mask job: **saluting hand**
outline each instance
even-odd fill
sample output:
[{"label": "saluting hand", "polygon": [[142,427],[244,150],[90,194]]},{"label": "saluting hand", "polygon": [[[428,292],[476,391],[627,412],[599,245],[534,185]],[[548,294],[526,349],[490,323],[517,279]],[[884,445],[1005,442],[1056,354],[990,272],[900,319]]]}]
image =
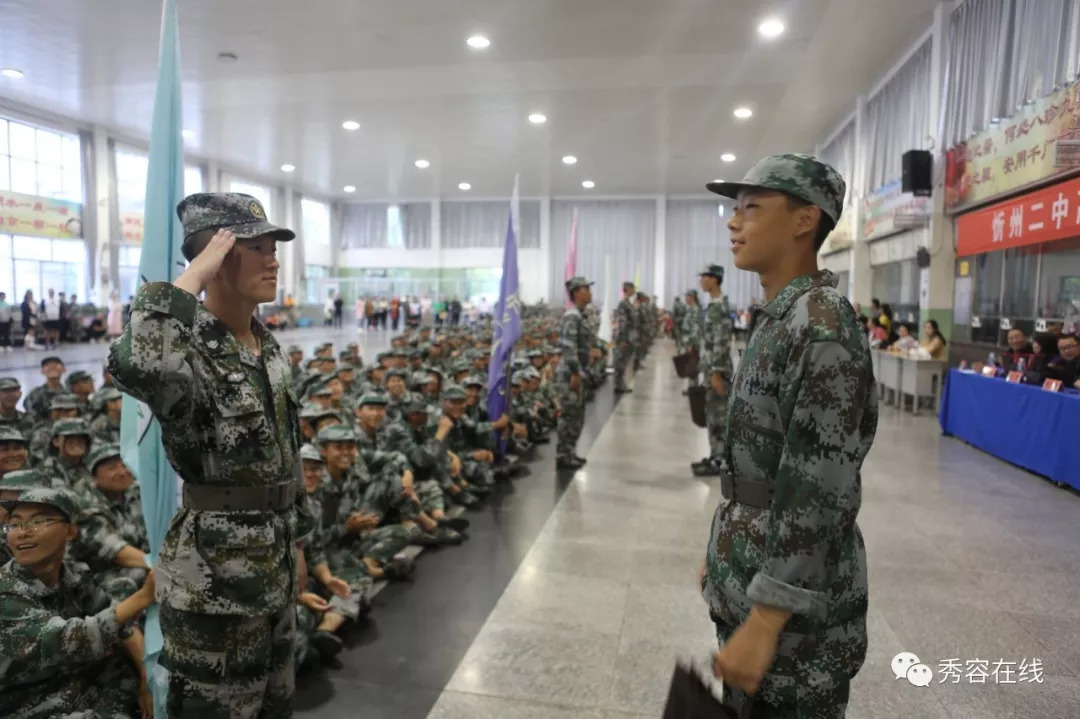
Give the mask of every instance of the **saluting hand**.
[{"label": "saluting hand", "polygon": [[175,286],[196,296],[202,292],[218,272],[222,263],[235,244],[237,238],[230,230],[222,229],[217,232],[203,250],[194,259],[187,268],[174,283]]}]

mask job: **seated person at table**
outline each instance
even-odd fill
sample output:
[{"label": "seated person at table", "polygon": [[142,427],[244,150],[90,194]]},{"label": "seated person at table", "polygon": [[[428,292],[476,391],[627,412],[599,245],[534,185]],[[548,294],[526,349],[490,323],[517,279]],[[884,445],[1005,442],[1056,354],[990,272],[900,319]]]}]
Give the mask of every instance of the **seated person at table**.
[{"label": "seated person at table", "polygon": [[153,711],[143,664],[143,636],[134,624],[141,613],[153,603],[155,583],[152,572],[141,590],[119,603],[111,603],[107,595],[89,579],[85,566],[66,560],[67,543],[77,535],[75,499],[63,490],[35,489],[24,491],[19,500],[4,503],[9,512],[5,527],[6,541],[14,558],[0,569],[0,651],[5,658],[0,664],[0,717],[100,716],[109,718],[147,716]]},{"label": "seated person at table", "polygon": [[891,349],[906,353],[919,347],[918,341],[911,331],[911,325],[904,323],[897,323],[898,338],[891,347]]},{"label": "seated person at table", "polygon": [[1022,358],[1026,365],[1030,365],[1033,354],[1033,348],[1024,332],[1016,327],[1008,331],[1007,339],[1008,349],[1002,353],[998,361],[999,365],[1007,372],[1019,370],[1019,362]]},{"label": "seated person at table", "polygon": [[1061,380],[1063,387],[1080,389],[1080,338],[1075,334],[1058,337],[1057,347],[1060,357],[1060,362],[1049,364],[1044,371],[1046,378]]},{"label": "seated person at table", "polygon": [[888,332],[883,325],[880,317],[872,317],[870,321],[871,327],[869,338],[870,347],[876,349],[883,349],[888,346]]},{"label": "seated person at table", "polygon": [[925,349],[932,359],[939,360],[947,360],[947,354],[946,341],[940,332],[938,324],[936,320],[931,319],[926,321],[923,326],[923,340],[920,345],[924,349]]}]

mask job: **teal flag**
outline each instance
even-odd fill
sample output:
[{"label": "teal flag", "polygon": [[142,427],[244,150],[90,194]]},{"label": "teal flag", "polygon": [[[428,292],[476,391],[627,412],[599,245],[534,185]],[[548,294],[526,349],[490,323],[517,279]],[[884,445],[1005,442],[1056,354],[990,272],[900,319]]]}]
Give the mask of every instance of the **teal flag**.
[{"label": "teal flag", "polygon": [[[180,250],[184,232],[174,210],[183,197],[183,146],[179,49],[175,0],[164,0],[160,44],[159,69],[152,120],[145,204],[144,235],[139,268],[140,283],[175,280],[185,265]],[[125,394],[121,422],[121,446],[123,458],[138,479],[151,554],[151,563],[155,561],[171,520],[178,508],[178,482],[161,444],[161,428],[145,405]],[[149,609],[145,626],[146,654],[145,661],[150,687],[154,695],[155,716],[166,717],[167,673],[157,662],[163,644],[156,604]]]}]

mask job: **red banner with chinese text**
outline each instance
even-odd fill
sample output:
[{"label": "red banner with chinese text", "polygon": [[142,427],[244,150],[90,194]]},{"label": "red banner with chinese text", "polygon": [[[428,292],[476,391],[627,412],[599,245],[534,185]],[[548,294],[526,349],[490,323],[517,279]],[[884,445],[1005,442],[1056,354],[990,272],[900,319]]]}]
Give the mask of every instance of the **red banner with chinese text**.
[{"label": "red banner with chinese text", "polygon": [[6,191],[0,191],[0,233],[17,235],[63,239],[76,239],[82,237],[81,203],[73,202]]},{"label": "red banner with chinese text", "polygon": [[1080,177],[956,217],[956,244],[958,257],[1060,240],[1080,235]]}]

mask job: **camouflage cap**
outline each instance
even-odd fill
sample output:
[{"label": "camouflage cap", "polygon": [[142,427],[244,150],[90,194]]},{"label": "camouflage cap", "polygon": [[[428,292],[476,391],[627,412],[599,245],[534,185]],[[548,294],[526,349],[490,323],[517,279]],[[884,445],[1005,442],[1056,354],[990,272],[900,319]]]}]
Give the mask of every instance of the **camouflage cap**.
[{"label": "camouflage cap", "polygon": [[64,364],[63,360],[58,356],[53,355],[49,355],[42,358],[40,362],[40,367],[44,368],[46,364],[54,362],[58,363],[62,365]]},{"label": "camouflage cap", "polygon": [[227,229],[235,234],[238,239],[248,239],[271,234],[277,241],[289,241],[295,238],[295,232],[277,226],[269,222],[262,204],[253,196],[240,193],[197,193],[185,197],[177,206],[177,214],[183,226],[185,246],[198,233],[205,230]]},{"label": "camouflage cap", "polygon": [[540,379],[541,377],[540,373],[533,367],[529,366],[522,370],[522,373],[525,378],[532,380]]},{"label": "camouflage cap", "polygon": [[460,385],[450,384],[443,388],[441,399],[445,401],[463,401],[467,400],[467,393]]},{"label": "camouflage cap", "polygon": [[585,277],[579,276],[574,276],[565,282],[565,286],[568,292],[572,292],[579,288],[592,286],[594,283],[588,281]]},{"label": "camouflage cap", "polygon": [[11,513],[18,504],[38,504],[50,506],[61,512],[69,522],[78,516],[77,503],[74,497],[67,490],[54,489],[46,487],[35,487],[24,490],[17,500],[4,501],[1,505]]},{"label": "camouflage cap", "polygon": [[399,368],[394,368],[387,370],[384,374],[384,379],[387,379],[391,377],[399,377],[407,381],[409,373],[405,369]]},{"label": "camouflage cap", "polygon": [[325,459],[316,447],[310,444],[305,444],[301,447],[300,456],[303,461],[312,461],[321,463],[325,463]]},{"label": "camouflage cap", "polygon": [[708,264],[706,268],[699,272],[699,276],[712,276],[722,283],[724,278],[724,267],[718,264]]},{"label": "camouflage cap", "polygon": [[312,366],[321,362],[321,357],[311,357],[305,361],[305,368],[311,371]]},{"label": "camouflage cap", "polygon": [[333,345],[332,341],[325,341],[316,346],[316,350],[321,350],[325,349],[330,348],[332,349]]},{"label": "camouflage cap", "polygon": [[340,421],[340,416],[335,410],[323,408],[316,403],[310,402],[303,405],[300,410],[299,415],[300,419],[306,419],[316,421],[323,418],[332,416]]},{"label": "camouflage cap", "polygon": [[466,387],[477,386],[482,388],[487,384],[480,376],[476,375],[472,375],[464,379],[462,385]]},{"label": "camouflage cap", "polygon": [[14,377],[7,376],[9,377],[0,377],[0,391],[18,390],[22,388],[18,380]]},{"label": "camouflage cap", "polygon": [[65,392],[57,395],[52,398],[49,405],[49,410],[70,409],[80,409],[78,397],[73,394]]},{"label": "camouflage cap", "polygon": [[513,374],[511,378],[511,384],[515,386],[522,384],[526,378],[523,371],[518,371]]},{"label": "camouflage cap", "polygon": [[28,440],[24,435],[13,426],[9,425],[0,425],[0,444],[5,443],[20,443],[24,445],[28,445]]},{"label": "camouflage cap", "polygon": [[110,386],[106,386],[97,391],[93,396],[94,400],[98,402],[106,402],[117,399],[122,399],[122,393],[114,387]]},{"label": "camouflage cap", "polygon": [[289,355],[293,354],[298,353],[302,354],[303,352],[302,348],[295,344],[293,344],[288,346],[287,353]]},{"label": "camouflage cap", "polygon": [[51,436],[77,436],[82,435],[89,438],[91,435],[87,423],[82,418],[58,419],[53,424],[51,428]]},{"label": "camouflage cap", "polygon": [[415,413],[430,413],[430,408],[428,402],[423,396],[417,395],[412,395],[404,405],[404,412],[408,414]]},{"label": "camouflage cap", "polygon": [[336,367],[336,368],[333,374],[336,377],[344,373],[349,372],[355,372],[356,368],[352,365],[347,363],[345,363]]},{"label": "camouflage cap", "polygon": [[308,389],[308,397],[327,396],[332,395],[332,392],[327,381],[321,381],[314,384]]},{"label": "camouflage cap", "polygon": [[118,444],[106,444],[95,448],[89,453],[86,462],[92,474],[97,465],[104,461],[112,458],[121,456],[120,447]]},{"label": "camouflage cap", "polygon": [[826,163],[812,156],[798,153],[784,153],[765,157],[752,167],[741,182],[711,182],[706,185],[707,189],[717,194],[734,199],[743,188],[757,188],[774,190],[793,196],[818,207],[835,225],[841,216],[846,192],[846,183],[837,170]]},{"label": "camouflage cap", "polygon": [[386,394],[374,392],[365,392],[359,399],[356,404],[357,407],[368,405],[386,406],[389,402],[389,398]]},{"label": "camouflage cap", "polygon": [[75,383],[88,380],[93,380],[93,377],[89,373],[84,370],[77,370],[67,374],[66,383],[69,387]]},{"label": "camouflage cap", "polygon": [[318,445],[322,445],[334,442],[348,442],[357,443],[357,437],[354,431],[345,425],[341,424],[326,426],[318,432],[315,440]]},{"label": "camouflage cap", "polygon": [[49,485],[45,477],[36,469],[21,469],[4,474],[0,479],[0,491],[20,491],[35,488],[47,488]]},{"label": "camouflage cap", "polygon": [[433,366],[426,366],[422,370],[430,375],[435,375],[442,379],[445,376],[443,372],[440,368]]}]

